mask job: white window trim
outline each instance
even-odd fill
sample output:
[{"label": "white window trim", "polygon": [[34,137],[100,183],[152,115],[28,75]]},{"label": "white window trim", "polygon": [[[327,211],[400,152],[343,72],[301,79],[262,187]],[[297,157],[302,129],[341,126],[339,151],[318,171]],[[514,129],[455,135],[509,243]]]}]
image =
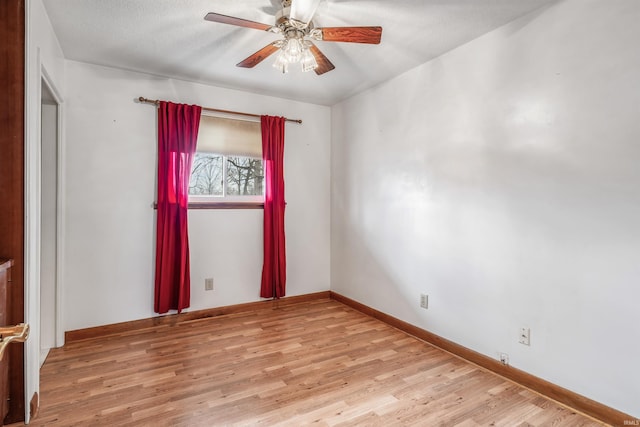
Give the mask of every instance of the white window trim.
[{"label": "white window trim", "polygon": [[222,173],[223,189],[223,195],[188,195],[188,203],[231,203],[235,204],[240,203],[249,203],[253,204],[258,203],[262,203],[265,201],[264,188],[263,184],[263,195],[227,195],[227,186],[228,184],[226,179],[227,173],[227,157],[247,157],[263,161],[262,158],[232,154],[213,153],[204,151],[200,152],[196,151],[196,154],[203,153],[217,155],[222,157],[223,175]]}]

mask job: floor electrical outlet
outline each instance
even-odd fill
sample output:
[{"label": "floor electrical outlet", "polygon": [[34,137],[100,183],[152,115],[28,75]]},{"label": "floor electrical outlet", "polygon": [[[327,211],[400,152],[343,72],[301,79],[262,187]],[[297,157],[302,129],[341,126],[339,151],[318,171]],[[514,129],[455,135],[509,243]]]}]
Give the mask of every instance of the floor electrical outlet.
[{"label": "floor electrical outlet", "polygon": [[206,278],[205,281],[205,290],[208,291],[212,291],[214,288],[214,283],[213,278]]},{"label": "floor electrical outlet", "polygon": [[521,327],[520,332],[519,343],[529,346],[530,344],[530,329],[525,327]]}]

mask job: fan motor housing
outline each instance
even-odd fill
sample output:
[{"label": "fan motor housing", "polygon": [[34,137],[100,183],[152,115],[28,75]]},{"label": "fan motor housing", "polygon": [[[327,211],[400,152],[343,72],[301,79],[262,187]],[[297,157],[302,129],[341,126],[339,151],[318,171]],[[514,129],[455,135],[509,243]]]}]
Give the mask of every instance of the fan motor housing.
[{"label": "fan motor housing", "polygon": [[314,28],[313,20],[307,24],[295,21],[289,18],[290,14],[290,10],[291,0],[284,0],[282,3],[282,9],[276,13],[275,18],[275,26],[279,28],[285,34],[291,30],[291,29],[295,29],[301,31],[306,35]]}]

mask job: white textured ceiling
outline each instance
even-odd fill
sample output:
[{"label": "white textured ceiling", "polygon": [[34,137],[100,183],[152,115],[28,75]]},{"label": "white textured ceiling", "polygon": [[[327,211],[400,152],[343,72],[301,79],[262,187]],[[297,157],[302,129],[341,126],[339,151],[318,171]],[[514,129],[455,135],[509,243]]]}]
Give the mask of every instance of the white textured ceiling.
[{"label": "white textured ceiling", "polygon": [[55,31],[67,59],[137,71],[320,104],[331,105],[421,64],[554,0],[322,0],[314,19],[315,26],[383,26],[381,45],[365,45],[350,43],[316,42],[318,46],[337,68],[321,76],[296,70],[284,75],[271,66],[275,59],[275,54],[252,69],[239,68],[234,65],[279,37],[267,32],[205,21],[204,17],[209,11],[273,25],[280,2],[275,0],[43,0]]}]

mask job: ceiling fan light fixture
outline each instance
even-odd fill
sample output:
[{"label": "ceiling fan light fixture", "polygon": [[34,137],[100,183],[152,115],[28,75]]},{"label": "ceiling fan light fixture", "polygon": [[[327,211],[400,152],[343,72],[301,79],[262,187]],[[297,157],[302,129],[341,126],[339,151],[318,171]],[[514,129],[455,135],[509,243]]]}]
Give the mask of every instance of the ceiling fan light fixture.
[{"label": "ceiling fan light fixture", "polygon": [[301,37],[292,37],[285,40],[280,47],[280,51],[273,65],[273,67],[284,73],[288,73],[289,65],[293,64],[300,63],[302,71],[306,72],[314,70],[318,67],[316,60],[309,48],[310,44]]},{"label": "ceiling fan light fixture", "polygon": [[283,48],[283,51],[289,63],[297,63],[302,59],[304,47],[302,40],[298,38],[291,38],[286,41],[286,43]]},{"label": "ceiling fan light fixture", "polygon": [[284,74],[288,73],[288,67],[289,63],[285,58],[284,52],[281,50],[277,56],[276,61],[273,63],[273,67],[277,69],[282,73]]},{"label": "ceiling fan light fixture", "polygon": [[303,55],[301,62],[302,70],[303,72],[307,72],[315,70],[319,66],[314,56],[307,45],[304,50]]}]

